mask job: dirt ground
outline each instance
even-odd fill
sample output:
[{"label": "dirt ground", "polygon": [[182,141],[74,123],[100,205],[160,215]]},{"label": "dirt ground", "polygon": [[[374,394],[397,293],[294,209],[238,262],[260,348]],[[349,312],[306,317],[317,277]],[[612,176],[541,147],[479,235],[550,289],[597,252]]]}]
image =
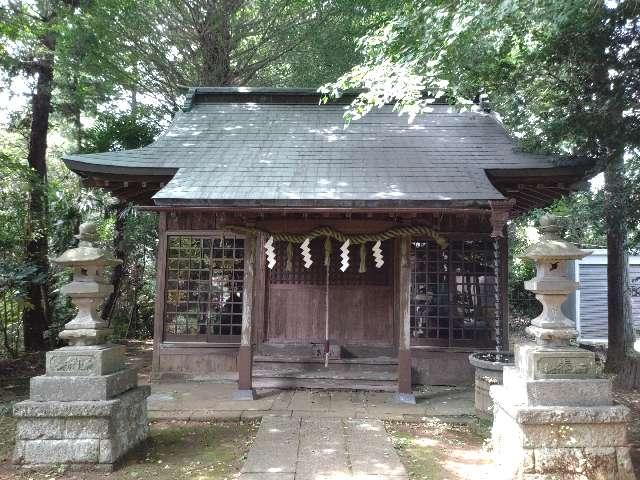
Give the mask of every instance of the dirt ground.
[{"label": "dirt ground", "polygon": [[488,480],[496,475],[486,447],[490,426],[490,422],[470,422],[466,424],[450,424],[433,419],[423,423],[387,422],[386,427],[393,441],[394,445],[412,480]]}]

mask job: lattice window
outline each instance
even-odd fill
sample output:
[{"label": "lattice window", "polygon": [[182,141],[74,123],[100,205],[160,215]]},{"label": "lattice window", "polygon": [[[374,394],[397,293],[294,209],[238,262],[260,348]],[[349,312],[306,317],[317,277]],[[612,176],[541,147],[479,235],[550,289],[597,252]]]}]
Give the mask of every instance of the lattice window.
[{"label": "lattice window", "polygon": [[436,243],[430,240],[413,240],[411,251],[412,260],[411,313],[411,334],[413,343],[444,346],[465,345],[483,346],[490,345],[493,336],[496,313],[496,279],[494,269],[494,252],[492,240],[452,241],[446,249],[440,249]]},{"label": "lattice window", "polygon": [[238,341],[241,332],[244,267],[244,239],[234,234],[222,234],[216,235],[169,235],[168,240],[164,330],[166,339],[173,340],[223,341]]},{"label": "lattice window", "polygon": [[448,250],[443,250],[433,241],[417,241],[412,242],[411,254],[413,258],[411,274],[412,278],[411,291],[411,337],[432,339],[436,342],[447,346],[449,342],[450,305],[449,292],[449,272]]}]

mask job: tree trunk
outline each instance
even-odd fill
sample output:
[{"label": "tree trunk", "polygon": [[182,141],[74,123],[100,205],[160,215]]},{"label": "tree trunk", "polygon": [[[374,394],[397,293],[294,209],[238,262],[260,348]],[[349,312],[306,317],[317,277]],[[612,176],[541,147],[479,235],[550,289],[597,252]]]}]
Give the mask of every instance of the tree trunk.
[{"label": "tree trunk", "polygon": [[224,0],[216,7],[210,6],[198,31],[199,47],[202,57],[202,64],[200,74],[200,84],[204,86],[222,86],[232,84],[231,64],[232,38],[231,25],[232,19],[242,4],[240,0]]},{"label": "tree trunk", "polygon": [[137,113],[138,106],[137,93],[137,86],[134,85],[131,90],[130,103],[130,110],[132,115],[135,116]]},{"label": "tree trunk", "polygon": [[625,217],[624,158],[621,150],[608,162],[605,174],[605,211],[607,226],[608,267],[607,272],[608,294],[608,346],[606,368],[607,372],[618,372],[623,365],[627,352],[632,351],[635,339],[631,307],[628,259],[626,248],[627,238],[627,230]]},{"label": "tree trunk", "polygon": [[45,349],[47,345],[44,336],[48,326],[48,304],[47,277],[49,268],[47,254],[48,241],[47,222],[47,169],[46,165],[47,137],[49,126],[49,116],[51,109],[51,95],[53,84],[55,37],[51,31],[40,39],[47,52],[37,63],[38,76],[35,93],[32,98],[32,116],[27,160],[31,170],[29,195],[25,257],[26,261],[38,268],[32,277],[26,293],[26,300],[30,306],[23,312],[24,346],[26,351],[36,351]]},{"label": "tree trunk", "polygon": [[111,282],[114,290],[105,301],[102,309],[101,318],[110,324],[112,316],[120,294],[121,286],[125,271],[125,265],[126,255],[124,237],[125,229],[127,204],[122,203],[117,205],[115,214],[114,239],[114,256],[123,262],[113,267],[111,278]]},{"label": "tree trunk", "polygon": [[74,128],[76,136],[76,148],[78,152],[82,151],[83,132],[81,118],[82,104],[81,95],[79,91],[79,83],[78,78],[74,75],[73,82],[73,98],[72,102],[73,114],[73,120]]}]

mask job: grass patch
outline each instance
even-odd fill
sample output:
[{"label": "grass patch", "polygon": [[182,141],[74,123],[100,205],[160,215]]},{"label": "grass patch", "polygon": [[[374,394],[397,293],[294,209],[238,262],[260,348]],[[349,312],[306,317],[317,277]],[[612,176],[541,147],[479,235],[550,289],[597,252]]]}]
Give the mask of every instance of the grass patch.
[{"label": "grass patch", "polygon": [[489,432],[490,422],[474,421],[462,424],[446,423],[433,418],[425,422],[419,423],[387,422],[386,428],[401,459],[411,479],[446,480],[477,480],[491,477],[491,467],[490,456],[484,447]]},{"label": "grass patch", "polygon": [[135,452],[125,468],[117,472],[116,479],[133,478],[165,480],[183,479],[220,480],[228,478],[240,469],[255,435],[257,422],[181,423],[175,423],[161,423],[153,425],[149,441],[139,452]]},{"label": "grass patch", "polygon": [[[12,472],[6,460],[10,458],[13,447],[13,431],[7,444],[0,444],[0,454],[4,464],[0,466],[0,478],[9,473],[20,479],[47,480],[94,480],[108,478],[112,480],[132,480],[136,479],[169,480],[193,479],[204,480],[218,480],[231,479],[240,469],[257,430],[258,422],[192,422],[164,421],[152,423],[149,437],[145,444],[129,454],[121,468],[107,477],[104,473],[70,472],[65,471],[64,466],[54,467],[47,471],[37,472]],[[1,423],[11,417],[0,417]],[[5,431],[4,424],[0,423],[0,430]],[[8,452],[8,458],[3,455]]]},{"label": "grass patch", "polygon": [[394,431],[392,437],[394,447],[397,451],[411,479],[427,479],[431,480],[444,479],[447,472],[442,466],[440,456],[436,449],[427,447],[416,443],[416,437],[412,433],[400,430],[401,431]]}]

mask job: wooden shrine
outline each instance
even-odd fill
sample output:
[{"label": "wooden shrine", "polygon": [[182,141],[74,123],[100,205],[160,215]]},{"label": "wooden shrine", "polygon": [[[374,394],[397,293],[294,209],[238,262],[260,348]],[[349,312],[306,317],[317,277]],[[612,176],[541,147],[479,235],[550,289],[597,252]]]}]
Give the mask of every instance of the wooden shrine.
[{"label": "wooden shrine", "polygon": [[545,205],[575,188],[585,177],[585,167],[559,164],[553,158],[519,152],[492,113],[478,109],[464,114],[447,105],[434,105],[433,111],[410,122],[387,105],[344,127],[343,112],[352,95],[321,105],[316,91],[295,89],[199,88],[190,90],[183,110],[154,144],[138,150],[67,156],[64,162],[90,186],[105,188],[118,198],[159,214],[159,236],[153,368],[153,379],[239,380],[239,398],[249,398],[256,386],[372,389],[397,391],[399,400],[412,401],[412,384],[458,384],[472,381],[473,374],[467,358],[470,351],[507,347],[507,220],[515,215]]}]

